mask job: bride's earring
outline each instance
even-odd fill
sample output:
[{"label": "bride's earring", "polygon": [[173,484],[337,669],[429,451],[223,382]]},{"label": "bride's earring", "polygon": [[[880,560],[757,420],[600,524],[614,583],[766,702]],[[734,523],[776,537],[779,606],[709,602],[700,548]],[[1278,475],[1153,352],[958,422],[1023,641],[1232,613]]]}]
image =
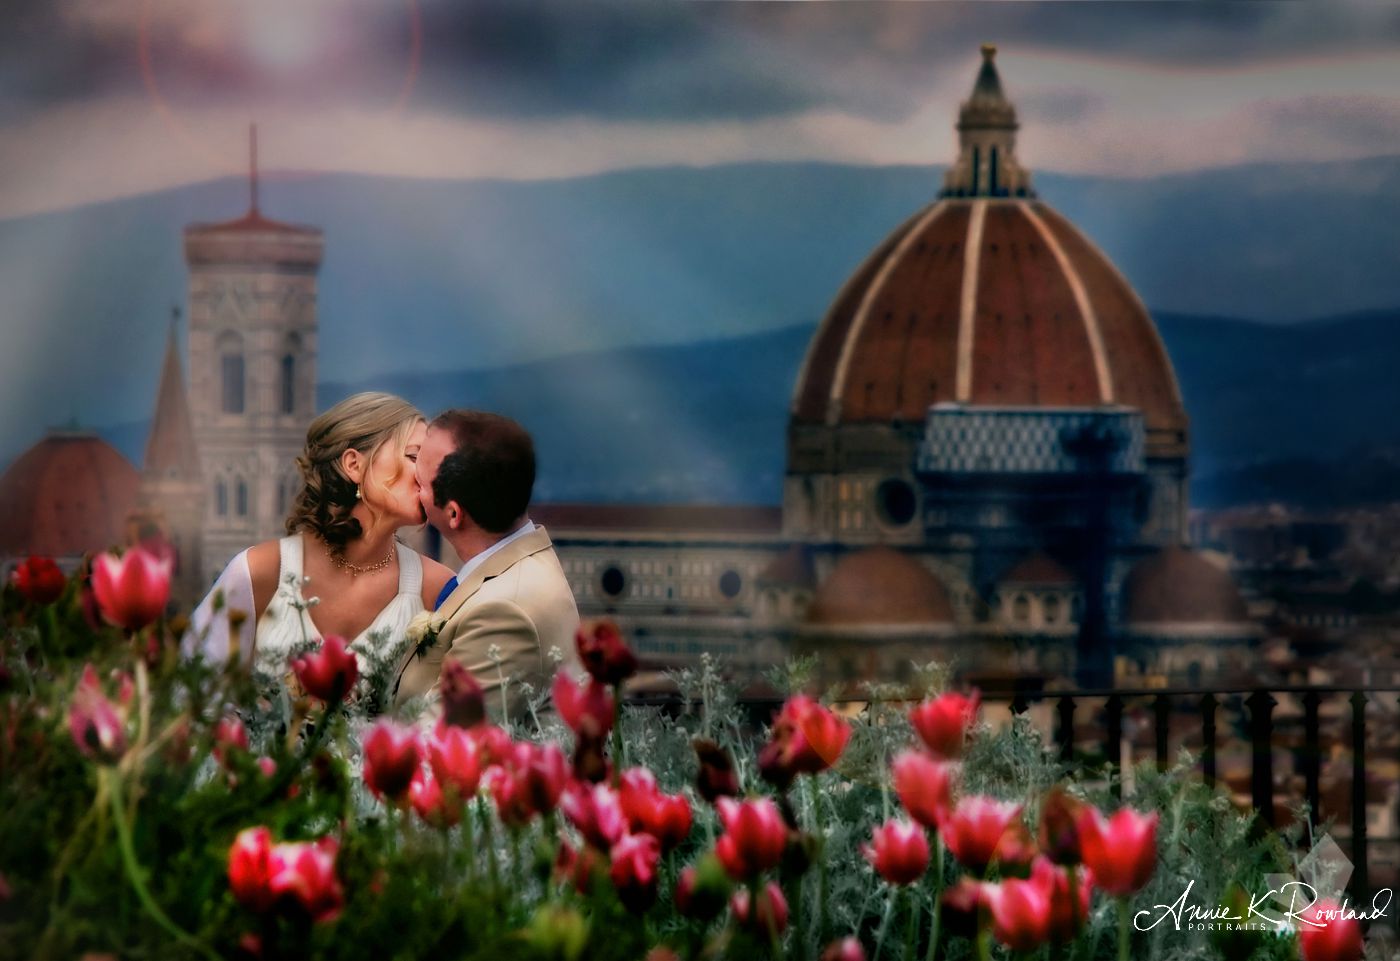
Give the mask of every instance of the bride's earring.
[{"label": "bride's earring", "polygon": [[362,492],[361,487],[357,485],[356,492],[356,500],[362,500]]}]

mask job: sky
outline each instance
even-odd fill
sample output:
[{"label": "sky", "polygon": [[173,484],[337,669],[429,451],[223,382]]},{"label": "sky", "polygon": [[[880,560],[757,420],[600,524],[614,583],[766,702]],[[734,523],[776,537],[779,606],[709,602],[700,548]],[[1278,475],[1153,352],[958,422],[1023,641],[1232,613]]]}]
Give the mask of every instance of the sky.
[{"label": "sky", "polygon": [[0,219],[60,209],[226,176],[246,168],[246,125],[259,123],[261,166],[271,170],[351,172],[422,178],[555,178],[642,166],[769,160],[822,160],[868,164],[947,163],[954,153],[953,105],[967,95],[983,41],[999,45],[998,64],[1024,125],[1017,152],[1030,169],[1139,178],[1250,162],[1349,159],[1396,153],[1400,116],[1400,5],[1293,0],[1238,2],[637,3],[428,0],[6,0],[0,29]]}]

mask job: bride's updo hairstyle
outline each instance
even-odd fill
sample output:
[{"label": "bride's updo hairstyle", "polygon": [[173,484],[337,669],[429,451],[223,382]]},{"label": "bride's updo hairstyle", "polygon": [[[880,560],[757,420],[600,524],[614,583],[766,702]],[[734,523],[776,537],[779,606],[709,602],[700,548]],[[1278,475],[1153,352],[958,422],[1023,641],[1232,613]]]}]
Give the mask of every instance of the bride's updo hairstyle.
[{"label": "bride's updo hairstyle", "polygon": [[[362,392],[345,399],[314,419],[308,429],[305,448],[296,461],[303,482],[285,524],[287,533],[308,532],[320,538],[335,551],[362,534],[361,524],[351,513],[357,502],[357,485],[344,472],[340,462],[346,450],[357,450],[364,456],[365,474],[359,487],[363,490],[386,486],[398,477],[375,478],[373,464],[377,453],[386,444],[394,444],[401,454],[416,425],[426,420],[421,413],[404,399],[384,392]],[[400,472],[404,469],[402,457],[395,459]]]}]

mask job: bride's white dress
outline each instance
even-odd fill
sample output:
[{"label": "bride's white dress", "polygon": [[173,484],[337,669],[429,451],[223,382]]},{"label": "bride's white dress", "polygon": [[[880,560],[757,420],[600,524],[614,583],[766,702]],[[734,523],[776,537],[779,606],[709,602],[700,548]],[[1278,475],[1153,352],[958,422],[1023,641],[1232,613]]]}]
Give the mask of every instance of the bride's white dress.
[{"label": "bride's white dress", "polygon": [[[220,663],[228,658],[234,639],[241,659],[260,673],[279,679],[288,673],[287,655],[308,639],[321,640],[308,609],[296,605],[317,595],[315,583],[303,583],[303,536],[295,533],[279,540],[280,566],[278,589],[259,618],[253,615],[254,602],[246,549],[231,561],[191,617],[191,625],[181,645],[188,656],[200,651],[207,660]],[[420,554],[396,540],[399,577],[397,593],[362,633],[351,641],[364,671],[368,666],[364,656],[374,634],[383,645],[399,643],[413,617],[424,610],[422,599],[423,568]],[[230,622],[229,611],[243,611],[244,618]],[[215,611],[215,598],[222,594],[221,610]]]}]

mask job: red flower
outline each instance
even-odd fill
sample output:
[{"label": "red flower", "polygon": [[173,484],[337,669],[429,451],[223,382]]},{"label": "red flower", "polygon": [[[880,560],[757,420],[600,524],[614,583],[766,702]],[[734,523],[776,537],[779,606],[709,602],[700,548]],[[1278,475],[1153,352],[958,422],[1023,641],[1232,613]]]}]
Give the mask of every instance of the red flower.
[{"label": "red flower", "polygon": [[625,642],[615,624],[605,621],[581,624],[576,633],[576,647],[584,667],[592,677],[601,683],[616,685],[635,674],[638,664],[635,655]]},{"label": "red flower", "polygon": [[125,753],[128,747],[124,725],[124,712],[120,712],[104,694],[95,670],[91,664],[86,664],[81,678],[71,701],[69,713],[69,731],[81,754],[104,763],[116,763]]},{"label": "red flower", "polygon": [[336,875],[336,861],[339,843],[333,838],[327,837],[313,843],[286,843],[275,846],[273,850],[274,873],[269,886],[277,898],[289,897],[298,902],[313,922],[322,923],[333,921],[342,911],[344,900],[343,890]]},{"label": "red flower", "polygon": [[616,791],[604,784],[595,785],[574,783],[565,789],[560,806],[568,818],[578,829],[588,843],[602,850],[607,850],[619,841],[627,831],[627,824]]},{"label": "red flower", "polygon": [[1082,860],[1078,823],[1088,805],[1069,794],[1063,787],[1056,785],[1047,794],[1042,805],[1039,826],[1039,845],[1052,862],[1062,865],[1079,864]]},{"label": "red flower", "polygon": [[444,720],[433,732],[426,744],[430,766],[438,782],[456,793],[460,799],[468,799],[474,796],[478,789],[482,772],[482,752],[477,740],[464,728],[451,725]]},{"label": "red flower", "polygon": [[1035,842],[1024,822],[1016,820],[1008,826],[995,851],[994,860],[1003,875],[1012,874],[1025,877],[1038,853]]},{"label": "red flower", "polygon": [[1360,961],[1364,953],[1362,934],[1359,922],[1354,916],[1345,917],[1335,901],[1323,899],[1316,902],[1298,915],[1298,943],[1303,961]]},{"label": "red flower", "polygon": [[473,728],[483,723],[486,718],[484,691],[474,675],[459,661],[453,658],[448,658],[443,661],[438,687],[444,722],[449,725],[465,728]]},{"label": "red flower", "polygon": [[954,692],[946,693],[932,700],[921,703],[910,712],[910,721],[916,732],[931,752],[937,757],[951,759],[961,757],[966,736],[975,718],[980,702],[980,692],[974,690],[969,697]]},{"label": "red flower", "polygon": [[696,786],[701,797],[712,805],[721,797],[737,797],[740,793],[740,787],[731,757],[725,749],[713,741],[697,738],[692,742],[699,762]]},{"label": "red flower", "polygon": [[242,751],[249,751],[249,742],[246,729],[241,719],[233,715],[229,715],[222,718],[216,724],[213,730],[213,756],[222,763],[225,759],[227,748],[236,748]]},{"label": "red flower", "polygon": [[1041,885],[1031,880],[1012,878],[997,884],[984,884],[981,889],[984,903],[990,910],[995,937],[1014,952],[1027,952],[1035,949],[1048,939],[1050,927],[1050,897]]},{"label": "red flower", "polygon": [[758,766],[763,778],[784,789],[796,775],[804,773],[815,774],[833,765],[843,752],[851,733],[850,724],[807,695],[796,695],[786,702],[773,724],[768,742],[758,755]]},{"label": "red flower", "polygon": [[900,754],[893,763],[894,786],[899,799],[913,820],[930,829],[937,829],[946,818],[952,805],[952,787],[957,771],[956,764],[935,760],[920,752],[907,751]]},{"label": "red flower", "polygon": [[614,698],[609,687],[591,678],[576,683],[566,672],[561,670],[556,675],[553,685],[553,700],[561,718],[577,736],[600,740],[612,729],[615,716]]},{"label": "red flower", "polygon": [[768,798],[740,801],[729,798],[719,798],[718,810],[726,832],[716,843],[715,853],[729,875],[736,880],[747,880],[777,865],[781,859],[786,846],[788,831],[787,826],[773,801]]},{"label": "red flower", "polygon": [[37,556],[30,556],[16,567],[11,576],[11,580],[19,592],[31,603],[42,606],[53,603],[61,596],[66,585],[66,578],[59,566],[49,557]]},{"label": "red flower", "polygon": [[1124,806],[1108,820],[1097,809],[1087,808],[1082,814],[1078,823],[1083,861],[1092,873],[1095,884],[1114,897],[1127,897],[1142,889],[1152,877],[1156,862],[1156,829],[1159,815],[1155,812],[1144,815]]},{"label": "red flower", "polygon": [[604,856],[593,846],[585,846],[580,852],[566,841],[560,843],[554,866],[554,875],[556,879],[569,881],[579,893],[586,896],[590,893],[595,875],[603,862]]},{"label": "red flower", "polygon": [[491,772],[490,787],[500,818],[508,824],[524,824],[537,815],[550,812],[557,806],[569,777],[568,762],[557,745],[539,746],[527,743],[513,745],[511,755],[502,765]]},{"label": "red flower", "polygon": [[169,599],[172,563],[140,547],[133,547],[120,557],[110,553],[99,554],[93,562],[92,585],[97,604],[104,618],[111,624],[133,631],[144,627],[156,620],[163,612]]},{"label": "red flower", "polygon": [[1021,807],[1013,803],[999,801],[983,796],[974,796],[961,800],[941,824],[940,833],[947,848],[962,865],[979,877],[985,874],[987,868],[993,861],[1011,825],[1020,815]]},{"label": "red flower", "polygon": [[307,693],[329,704],[337,703],[344,698],[354,685],[359,675],[358,661],[354,653],[350,651],[344,638],[334,635],[326,637],[318,651],[294,659],[290,664],[298,681]]},{"label": "red flower", "polygon": [[891,884],[900,885],[914,884],[924,875],[929,862],[930,852],[927,839],[922,828],[908,821],[896,820],[886,823],[874,831],[871,845],[862,845],[862,852],[882,877]]},{"label": "red flower", "polygon": [[[1067,869],[1058,867],[1044,856],[1036,858],[1032,866],[1031,881],[1039,885],[1047,896],[1049,905],[1048,936],[1051,941],[1062,944],[1072,941],[1084,927],[1090,911],[1092,882],[1086,870],[1076,865]],[[1077,872],[1074,897],[1071,897],[1070,870]]]},{"label": "red flower", "polygon": [[506,763],[513,756],[514,743],[504,730],[493,725],[483,725],[472,730],[472,735],[480,750],[483,768]]},{"label": "red flower", "polygon": [[657,884],[657,866],[661,855],[660,845],[656,838],[647,834],[635,834],[624,837],[613,846],[610,852],[610,878],[623,904],[631,910],[640,912],[649,907],[655,900]]},{"label": "red flower", "polygon": [[271,831],[266,826],[243,829],[236,837],[228,854],[228,876],[230,887],[236,899],[246,907],[257,912],[264,912],[270,908],[276,897],[270,884],[275,869]]},{"label": "red flower", "polygon": [[633,831],[649,833],[656,837],[666,851],[674,849],[689,836],[692,824],[692,814],[689,802],[683,795],[667,795],[660,792],[650,770],[638,767],[630,769],[622,774],[619,794],[622,811],[627,817]]},{"label": "red flower", "polygon": [[421,819],[426,823],[435,827],[444,828],[453,826],[460,822],[462,815],[462,805],[456,799],[445,794],[438,780],[433,776],[420,768],[415,774],[408,791],[410,803]]},{"label": "red flower", "polygon": [[822,952],[818,961],[866,961],[866,955],[861,943],[855,938],[849,936],[829,944]]},{"label": "red flower", "polygon": [[734,892],[730,904],[736,923],[765,938],[775,937],[783,932],[787,926],[789,913],[788,905],[780,887],[776,882],[770,881],[759,891],[755,909],[751,911],[750,891],[745,887]]},{"label": "red flower", "polygon": [[363,742],[364,759],[363,774],[364,782],[376,796],[397,802],[403,799],[420,765],[420,747],[417,730],[388,720],[381,720],[373,726]]}]

